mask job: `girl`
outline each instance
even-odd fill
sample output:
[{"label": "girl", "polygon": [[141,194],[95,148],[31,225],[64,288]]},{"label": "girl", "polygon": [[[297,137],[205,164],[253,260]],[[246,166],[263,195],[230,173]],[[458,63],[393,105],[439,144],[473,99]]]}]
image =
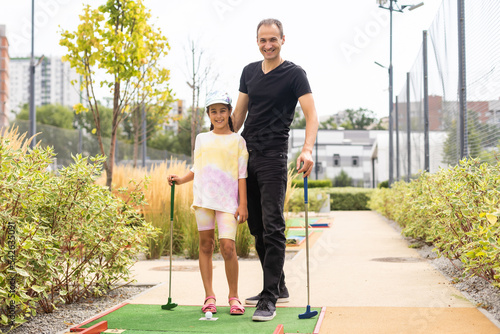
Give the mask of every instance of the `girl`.
[{"label": "girl", "polygon": [[230,315],[244,315],[245,309],[239,300],[237,288],[238,278],[238,264],[235,246],[235,237],[238,224],[246,221],[248,217],[246,189],[246,185],[248,154],[245,141],[240,135],[234,132],[230,116],[232,110],[231,99],[226,92],[214,91],[207,96],[206,105],[206,110],[211,122],[210,132],[200,134],[196,137],[194,153],[194,163],[190,171],[182,177],[172,174],[167,177],[170,185],[175,181],[178,185],[194,180],[193,189],[194,201],[192,206],[194,210],[198,228],[200,244],[199,251],[199,265],[205,292],[205,299],[202,311],[216,313],[216,300],[212,285],[212,258],[214,247],[214,235],[215,221],[217,221],[221,252],[225,262],[225,268],[229,289]]}]

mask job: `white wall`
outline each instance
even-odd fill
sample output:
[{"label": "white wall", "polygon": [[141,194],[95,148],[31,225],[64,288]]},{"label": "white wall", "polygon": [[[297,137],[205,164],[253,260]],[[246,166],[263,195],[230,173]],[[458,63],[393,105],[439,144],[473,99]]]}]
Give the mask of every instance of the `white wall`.
[{"label": "white wall", "polygon": [[[318,134],[317,159],[316,158],[316,146],[313,150],[313,159],[328,167],[323,172],[318,174],[318,179],[328,178],[332,179],[343,170],[352,178],[356,180],[363,180],[364,187],[372,187],[373,170],[372,157],[376,158],[374,170],[376,184],[389,179],[389,150],[389,135],[387,130],[368,130],[364,131],[342,130],[319,130]],[[435,173],[441,168],[448,168],[445,164],[441,162],[443,153],[443,144],[447,135],[442,131],[430,131],[429,136],[430,162],[430,172]],[[301,129],[290,130],[289,149],[289,163],[301,151],[305,136],[305,130]],[[406,134],[400,134],[399,144],[400,148],[399,160],[400,168],[400,179],[407,175]],[[414,174],[423,169],[424,161],[424,151],[416,149],[412,144],[411,173]],[[423,143],[424,133],[412,133],[412,140]],[[340,154],[341,167],[333,167],[333,154]],[[396,161],[397,157],[396,146],[396,138],[394,137],[394,177],[396,181]],[[352,156],[359,156],[359,167],[352,166]],[[311,179],[316,179],[314,170]],[[423,145],[419,145],[418,149],[423,149]]]}]

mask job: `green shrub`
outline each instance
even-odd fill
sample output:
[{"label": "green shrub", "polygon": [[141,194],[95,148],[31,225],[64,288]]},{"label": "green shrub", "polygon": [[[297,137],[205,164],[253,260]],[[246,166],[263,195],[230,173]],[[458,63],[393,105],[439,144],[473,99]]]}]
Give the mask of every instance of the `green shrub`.
[{"label": "green shrub", "polygon": [[490,166],[475,159],[463,160],[455,167],[432,174],[425,173],[409,183],[401,182],[395,183],[392,189],[377,189],[370,200],[370,207],[400,224],[404,234],[433,243],[438,255],[451,259],[460,259],[466,272],[483,278],[500,288],[500,264],[498,260],[500,256],[500,225],[497,220],[500,215],[500,164]]},{"label": "green shrub", "polygon": [[330,194],[330,209],[339,211],[360,210],[369,210],[368,201],[373,190],[373,189],[364,188],[348,187],[342,188],[332,188],[328,189],[327,193]]},{"label": "green shrub", "polygon": [[[327,188],[332,187],[332,181],[328,179],[322,180],[309,180],[308,178],[308,188]],[[304,183],[303,178],[301,178],[297,180],[293,180],[292,183],[295,187],[300,188],[304,188]]]},{"label": "green shrub", "polygon": [[349,187],[353,186],[353,181],[351,177],[343,170],[341,170],[339,174],[333,180],[333,186],[336,187]]},{"label": "green shrub", "polygon": [[[9,319],[8,305],[13,301],[17,309],[16,323],[20,324],[37,311],[51,312],[58,304],[75,302],[91,295],[102,295],[116,282],[129,280],[131,266],[137,253],[146,251],[146,241],[155,235],[154,229],[146,223],[133,207],[140,204],[142,197],[139,193],[130,193],[128,203],[115,197],[107,188],[94,183],[102,171],[103,157],[89,158],[75,157],[73,164],[59,171],[58,177],[47,170],[54,156],[51,148],[28,150],[14,146],[6,137],[0,137],[0,315],[0,324],[6,325]],[[14,226],[16,234],[14,271],[7,271],[7,256],[10,251],[7,232],[9,223]],[[16,281],[15,293],[10,295],[9,282],[14,274]]]},{"label": "green shrub", "polygon": [[[350,187],[339,188],[331,187],[329,188],[314,188],[309,191],[309,211],[319,212],[320,208],[324,205],[329,195],[330,199],[330,210],[344,211],[349,210],[371,210],[368,206],[368,201],[374,189]],[[290,205],[289,210],[293,212],[299,212],[304,211],[304,198],[303,191],[298,191],[293,194],[290,200]]]},{"label": "green shrub", "polygon": [[[320,208],[324,205],[328,198],[327,193],[324,188],[315,188],[308,190],[308,210],[312,212],[319,212]],[[295,191],[290,198],[288,205],[290,211],[295,213],[305,211],[304,196],[304,190],[300,191]]]},{"label": "green shrub", "polygon": [[383,181],[379,183],[377,187],[380,188],[389,188],[389,181],[387,180],[385,181]]}]

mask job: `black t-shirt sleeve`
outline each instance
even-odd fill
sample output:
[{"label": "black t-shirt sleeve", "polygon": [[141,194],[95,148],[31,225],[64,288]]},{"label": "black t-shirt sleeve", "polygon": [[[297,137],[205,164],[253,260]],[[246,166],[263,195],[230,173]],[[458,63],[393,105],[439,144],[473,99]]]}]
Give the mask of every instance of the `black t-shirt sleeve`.
[{"label": "black t-shirt sleeve", "polygon": [[243,69],[240,80],[240,84],[239,91],[245,94],[248,94],[248,89],[246,83],[245,77],[245,73],[247,70],[248,65]]},{"label": "black t-shirt sleeve", "polygon": [[295,70],[292,87],[293,87],[293,92],[297,99],[304,95],[312,92],[307,78],[306,73],[299,65]]}]

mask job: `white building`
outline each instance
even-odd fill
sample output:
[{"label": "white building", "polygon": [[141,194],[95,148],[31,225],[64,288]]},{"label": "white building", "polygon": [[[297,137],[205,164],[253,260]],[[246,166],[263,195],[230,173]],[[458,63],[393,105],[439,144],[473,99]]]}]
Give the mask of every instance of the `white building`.
[{"label": "white building", "polygon": [[[47,104],[59,104],[70,107],[80,102],[79,77],[75,70],[71,69],[68,62],[63,63],[59,57],[44,57],[40,63],[35,67],[35,106],[39,106]],[[29,103],[29,80],[30,58],[10,58],[10,109],[17,113],[21,108],[23,104]],[[72,80],[76,80],[76,85],[71,84]],[[39,63],[38,58],[34,62]]]},{"label": "white building", "polygon": [[6,35],[6,25],[0,25],[0,128],[8,126],[9,112],[9,49],[9,44]]},{"label": "white building", "polygon": [[179,120],[182,116],[185,110],[184,111],[185,101],[183,100],[179,100],[172,102],[170,106],[172,108],[169,112],[169,122],[163,125],[164,130],[169,130],[173,131],[177,136],[179,127],[178,122]]},{"label": "white building", "polygon": [[499,100],[495,100],[491,101],[488,102],[489,108],[489,114],[490,112],[489,119],[489,123],[491,124],[495,124],[500,125],[500,98]]},{"label": "white building", "polygon": [[[387,130],[319,130],[316,144],[312,153],[313,159],[318,165],[317,176],[314,168],[310,179],[332,179],[339,175],[343,169],[353,181],[353,186],[369,188],[375,187],[381,182],[388,180],[389,152],[388,148],[389,134]],[[446,133],[442,131],[429,131],[430,172],[435,173],[441,168],[447,168],[446,164],[441,162],[443,155],[443,144],[446,138]],[[423,148],[424,134],[420,132],[411,133],[412,140],[411,155],[411,174],[415,174],[422,170],[424,165],[424,152]],[[396,144],[394,144],[394,180],[398,179],[396,174],[397,166],[396,162],[399,157],[399,179],[403,179],[408,170],[406,142],[406,133],[399,135],[400,155],[396,151]],[[291,129],[290,133],[288,158],[290,162],[297,158],[304,142],[305,134],[305,129]]]}]

